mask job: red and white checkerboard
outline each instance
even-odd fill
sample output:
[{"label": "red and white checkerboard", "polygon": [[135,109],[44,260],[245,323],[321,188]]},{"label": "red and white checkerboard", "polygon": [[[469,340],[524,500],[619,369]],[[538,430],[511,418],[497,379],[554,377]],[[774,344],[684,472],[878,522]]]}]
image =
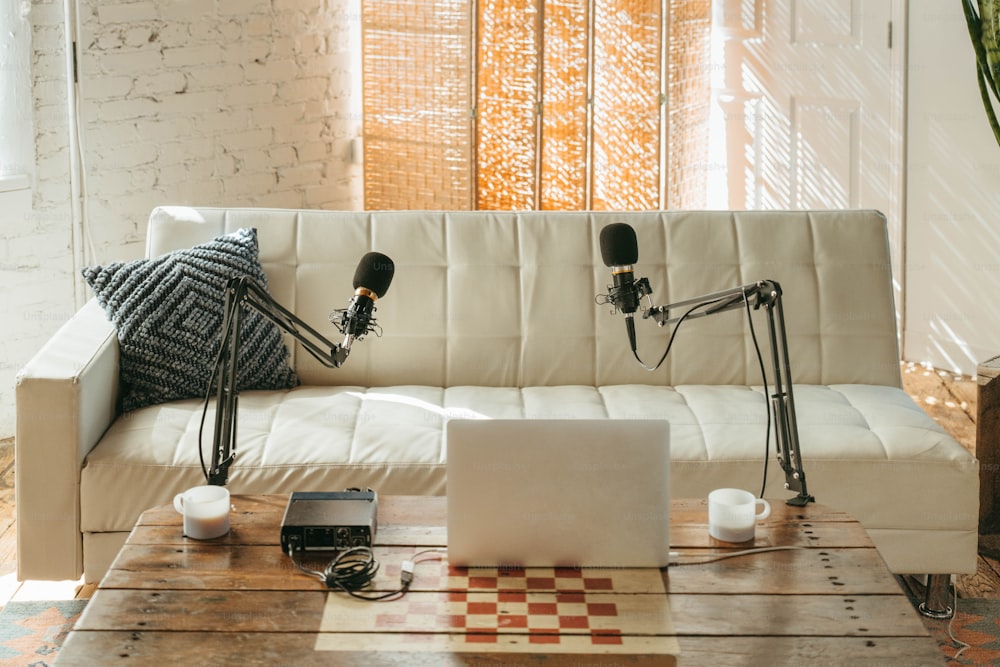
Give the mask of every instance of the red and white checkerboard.
[{"label": "red and white checkerboard", "polygon": [[[379,645],[388,648],[397,642],[401,650],[475,651],[488,649],[519,652],[617,653],[646,652],[676,654],[669,608],[660,570],[654,569],[505,568],[450,568],[443,559],[418,561],[412,588],[403,598],[374,604],[335,593],[329,594],[321,631],[337,634],[337,642],[323,635],[316,648],[328,640],[332,650],[345,650],[352,641],[344,637],[358,632],[360,641],[372,642],[371,633],[377,633]],[[408,556],[394,549],[392,554],[379,554],[384,562],[380,582],[398,582],[399,562]],[[360,637],[360,633],[369,633],[367,641]]]}]

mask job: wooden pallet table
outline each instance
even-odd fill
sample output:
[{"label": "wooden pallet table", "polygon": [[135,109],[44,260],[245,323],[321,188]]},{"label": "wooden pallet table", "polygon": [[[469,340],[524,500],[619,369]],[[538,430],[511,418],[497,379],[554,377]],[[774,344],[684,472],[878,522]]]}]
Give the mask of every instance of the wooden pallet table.
[{"label": "wooden pallet table", "polygon": [[[58,655],[57,664],[355,664],[362,665],[617,664],[641,665],[814,664],[936,664],[944,658],[860,524],[850,516],[817,504],[798,509],[773,500],[771,517],[758,525],[755,544],[735,547],[716,541],[707,534],[707,504],[698,500],[674,501],[671,512],[671,540],[678,564],[665,569],[465,569],[448,566],[445,547],[446,505],[441,497],[380,497],[376,556],[381,564],[373,591],[397,588],[401,563],[417,554],[413,586],[405,597],[385,602],[365,602],[325,589],[321,582],[300,572],[279,547],[280,523],[288,496],[234,496],[231,533],[217,540],[197,541],[182,537],[180,516],[168,505],[145,511]],[[710,559],[735,550],[772,546],[796,548],[716,560]]]}]

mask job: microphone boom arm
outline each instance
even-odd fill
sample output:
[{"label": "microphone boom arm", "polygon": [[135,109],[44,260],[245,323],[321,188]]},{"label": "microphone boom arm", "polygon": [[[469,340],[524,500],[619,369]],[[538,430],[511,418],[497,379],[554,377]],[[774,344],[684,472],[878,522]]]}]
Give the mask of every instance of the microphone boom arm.
[{"label": "microphone boom arm", "polygon": [[[788,352],[786,331],[782,305],[782,289],[774,280],[762,280],[757,282],[664,306],[655,306],[643,312],[643,319],[652,318],[660,326],[688,319],[707,316],[740,308],[747,304],[755,310],[762,308],[766,311],[774,379],[774,392],[769,398],[774,419],[778,461],[785,475],[785,488],[799,494],[788,500],[787,505],[804,506],[815,499],[807,493],[806,480],[801,458]],[[682,309],[684,316],[670,318],[670,312]]]},{"label": "microphone boom arm", "polygon": [[228,480],[228,470],[235,458],[235,449],[238,405],[238,363],[240,347],[240,335],[243,319],[242,305],[252,308],[294,337],[304,348],[324,366],[338,369],[346,360],[350,350],[328,340],[311,326],[284,307],[247,276],[236,276],[228,281],[225,293],[222,339],[217,363],[215,384],[216,410],[211,465],[207,472],[207,482],[211,485],[225,486]]}]

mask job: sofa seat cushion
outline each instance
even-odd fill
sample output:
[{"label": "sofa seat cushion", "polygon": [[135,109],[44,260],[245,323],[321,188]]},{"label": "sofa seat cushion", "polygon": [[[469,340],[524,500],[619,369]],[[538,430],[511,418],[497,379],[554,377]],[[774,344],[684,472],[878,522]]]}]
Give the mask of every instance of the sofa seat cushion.
[{"label": "sofa seat cushion", "polygon": [[[281,391],[248,391],[241,393],[236,462],[231,471],[229,487],[233,493],[286,493],[290,490],[340,490],[351,487],[370,487],[383,494],[444,494],[446,481],[443,424],[451,418],[667,418],[671,423],[672,497],[702,497],[713,488],[732,485],[759,492],[763,470],[766,418],[764,395],[760,387],[687,385],[675,387],[617,385],[601,387],[572,386],[519,388],[466,386],[453,387],[403,386],[377,388],[303,386]],[[975,507],[977,472],[972,458],[898,388],[864,385],[794,386],[801,445],[809,489],[819,502],[855,514],[869,529],[920,530],[966,525],[974,531],[977,518],[964,508]],[[169,501],[176,492],[203,482],[198,453],[198,434],[202,413],[201,401],[185,400],[141,408],[118,419],[87,458],[81,479],[83,531],[129,531],[141,510]],[[789,498],[771,449],[769,453],[767,496]],[[214,411],[209,408],[203,444],[209,457]],[[885,502],[884,489],[891,489],[900,502]]]}]

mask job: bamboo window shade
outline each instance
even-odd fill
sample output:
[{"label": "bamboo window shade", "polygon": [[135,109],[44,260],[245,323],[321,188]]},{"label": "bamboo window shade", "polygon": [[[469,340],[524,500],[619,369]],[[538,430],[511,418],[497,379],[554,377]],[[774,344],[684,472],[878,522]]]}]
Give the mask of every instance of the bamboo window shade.
[{"label": "bamboo window shade", "polygon": [[710,0],[362,0],[365,209],[500,210],[636,210],[703,207],[707,142]]}]

